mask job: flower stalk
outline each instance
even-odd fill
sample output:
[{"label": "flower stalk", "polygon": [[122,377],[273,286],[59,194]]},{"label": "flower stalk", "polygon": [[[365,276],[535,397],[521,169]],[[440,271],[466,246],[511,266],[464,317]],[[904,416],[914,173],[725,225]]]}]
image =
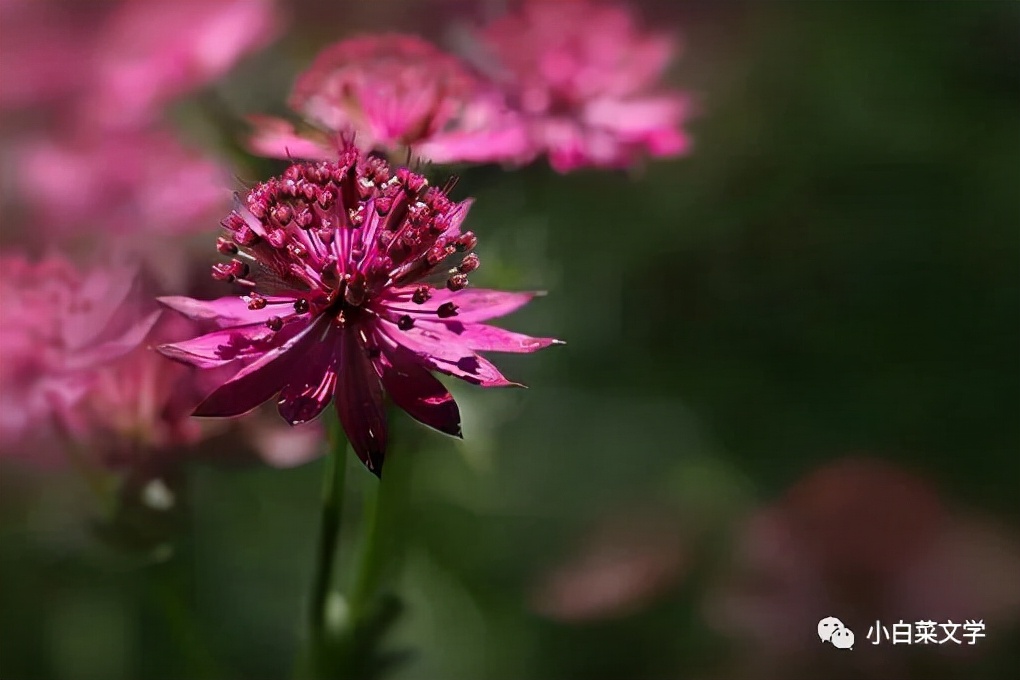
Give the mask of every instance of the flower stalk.
[{"label": "flower stalk", "polygon": [[335,416],[328,419],[329,444],[330,448],[326,461],[319,535],[315,571],[313,578],[309,614],[309,625],[313,664],[316,669],[320,667],[329,638],[329,626],[328,608],[342,517],[344,488],[346,473],[346,458],[347,440],[342,427]]},{"label": "flower stalk", "polygon": [[401,617],[404,607],[403,600],[389,589],[398,576],[401,562],[402,537],[400,533],[402,501],[407,495],[412,450],[405,445],[396,459],[388,464],[386,476],[366,488],[361,523],[361,537],[346,602],[346,613],[337,643],[334,664],[330,669],[344,677],[356,677],[362,680],[379,680],[406,659],[408,650],[399,651],[383,649],[383,642],[393,625]]},{"label": "flower stalk", "polygon": [[376,590],[382,568],[381,560],[382,556],[380,530],[380,507],[383,495],[381,479],[369,492],[365,500],[364,511],[364,537],[359,561],[349,601],[350,620],[355,627],[364,619],[367,609]]}]

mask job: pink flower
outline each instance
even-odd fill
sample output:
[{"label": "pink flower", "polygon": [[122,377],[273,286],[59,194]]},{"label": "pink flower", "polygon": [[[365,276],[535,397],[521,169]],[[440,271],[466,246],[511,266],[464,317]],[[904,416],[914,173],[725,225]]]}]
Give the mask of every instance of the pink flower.
[{"label": "pink flower", "polygon": [[[484,290],[464,291],[469,273],[479,266],[476,254],[465,254],[454,268],[444,265],[454,254],[472,251],[477,237],[460,229],[471,202],[455,203],[423,177],[403,168],[393,172],[382,159],[365,157],[349,146],[336,162],[293,164],[283,175],[254,187],[223,222],[231,237],[218,240],[219,252],[237,257],[213,267],[214,278],[247,286],[248,295],[205,302],[188,298],[162,298],[163,303],[196,320],[212,320],[220,329],[189,341],[161,346],[168,357],[207,369],[240,362],[244,368],[200,403],[194,415],[220,417],[242,415],[278,394],[278,411],[291,425],[312,420],[335,398],[339,418],[358,456],[376,475],[381,473],[387,437],[383,392],[418,421],[451,435],[460,436],[460,415],[452,396],[429,371],[442,372],[485,387],[514,386],[479,351],[532,352],[557,342],[549,338],[533,338],[481,323],[524,306],[535,294]],[[260,278],[273,286],[258,293]]]},{"label": "pink flower", "polygon": [[[777,669],[776,677],[792,677],[791,669],[812,666],[812,677],[829,677],[828,665],[834,658],[819,641],[799,633],[813,630],[822,616],[835,616],[856,634],[853,677],[875,678],[906,677],[887,637],[874,644],[876,619],[889,628],[896,622],[985,620],[989,629],[1010,627],[1020,616],[1020,588],[1010,576],[1020,568],[1020,539],[992,520],[955,508],[929,480],[885,460],[851,455],[828,463],[796,482],[778,501],[753,512],[738,533],[731,570],[705,604],[706,615],[717,630],[743,641],[757,662]],[[967,652],[968,646],[928,644],[914,650],[924,653]]]},{"label": "pink flower", "polygon": [[134,287],[135,273],[127,268],[97,269],[87,273],[80,272],[66,260],[53,256],[34,263],[18,255],[0,258],[0,409],[0,449],[7,453],[28,455],[25,442],[40,431],[54,424],[63,429],[73,428],[72,411],[95,383],[99,368],[136,348],[156,322],[159,312],[138,319],[129,300]]},{"label": "pink flower", "polygon": [[258,153],[276,157],[333,158],[337,154],[331,136],[354,133],[359,146],[400,155],[410,149],[414,154],[437,163],[507,161],[519,160],[529,156],[527,142],[518,119],[506,109],[498,93],[469,71],[459,60],[421,39],[410,35],[388,34],[357,37],[335,43],[321,52],[308,69],[298,78],[289,101],[290,107],[323,132],[298,134],[287,121],[254,116],[256,131],[250,145]]},{"label": "pink flower", "polygon": [[85,91],[92,64],[90,48],[97,21],[95,9],[84,2],[62,3],[44,0],[3,0],[0,4],[0,110],[21,109],[58,103]]},{"label": "pink flower", "polygon": [[267,404],[239,422],[240,429],[256,455],[264,462],[272,467],[287,468],[299,466],[317,458],[325,453],[324,438],[324,429],[319,421],[306,422],[297,426],[289,426],[270,411],[272,407]]},{"label": "pink flower", "polygon": [[131,0],[124,3],[112,14],[98,40],[97,88],[95,105],[98,122],[119,124],[149,120],[168,100],[199,88],[226,74],[243,55],[265,45],[277,35],[282,26],[272,0],[177,0],[173,2],[158,0]]},{"label": "pink flower", "polygon": [[182,0],[170,3],[159,0],[126,0],[119,2],[72,0],[4,0],[0,5],[0,108],[20,108],[65,102],[69,99],[83,99],[76,116],[87,112],[92,124],[119,126],[152,121],[167,101],[204,86],[222,76],[244,55],[270,42],[283,26],[272,0]]},{"label": "pink flower", "polygon": [[227,172],[211,159],[183,145],[168,131],[119,130],[96,134],[73,134],[67,139],[40,138],[22,145],[16,179],[36,225],[44,224],[48,230],[68,234],[114,233],[120,235],[182,234],[205,228],[207,222],[224,209],[229,199]]},{"label": "pink flower", "polygon": [[520,10],[495,21],[480,32],[479,39],[498,63],[494,76],[508,92],[511,102],[525,115],[532,144],[541,151],[548,152],[551,165],[562,173],[582,166],[627,167],[645,153],[657,158],[685,153],[690,143],[680,126],[689,109],[686,97],[678,93],[658,90],[658,83],[675,50],[668,36],[640,32],[627,8],[599,4],[585,0],[526,0]]},{"label": "pink flower", "polygon": [[644,609],[677,586],[688,573],[691,563],[691,545],[688,536],[665,508],[636,508],[630,507],[602,520],[585,538],[583,545],[564,562],[543,575],[531,597],[532,609],[544,616],[557,621],[576,623],[624,618]]},{"label": "pink flower", "polygon": [[145,339],[126,355],[98,369],[88,391],[87,398],[80,401],[71,416],[74,430],[88,438],[91,449],[97,452],[107,465],[132,464],[141,453],[194,445],[210,432],[201,423],[191,418],[191,412],[212,385],[208,380],[212,377],[183,364],[166,361],[153,347],[157,343],[179,340],[194,335],[197,326],[183,317],[164,315]]}]

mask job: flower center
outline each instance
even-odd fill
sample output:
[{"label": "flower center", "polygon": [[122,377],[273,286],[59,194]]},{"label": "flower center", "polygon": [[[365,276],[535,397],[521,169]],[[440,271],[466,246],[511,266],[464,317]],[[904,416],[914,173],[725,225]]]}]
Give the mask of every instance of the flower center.
[{"label": "flower center", "polygon": [[[475,235],[458,229],[467,206],[452,202],[446,195],[451,186],[431,187],[425,177],[404,168],[394,171],[380,158],[361,156],[353,146],[341,151],[338,161],[293,164],[282,175],[254,187],[223,222],[231,237],[218,240],[217,249],[232,260],[213,266],[213,278],[246,286],[251,292],[246,299],[251,309],[264,309],[268,304],[281,305],[281,314],[266,321],[268,327],[277,331],[292,319],[309,314],[328,317],[341,327],[373,314],[383,316],[407,331],[413,323],[399,315],[391,318],[371,303],[386,291],[423,283],[422,290],[441,284],[454,291],[466,287],[469,273],[478,267]],[[254,290],[267,282],[282,292],[273,302]],[[448,260],[459,253],[460,262],[451,268]],[[292,313],[282,305],[293,305]]]},{"label": "flower center", "polygon": [[[364,284],[364,278],[356,274],[347,275],[340,279],[338,284],[325,298],[322,313],[331,317],[336,325],[343,327],[350,323],[355,323],[364,312],[365,306],[368,301],[367,291]],[[309,311],[309,307],[305,306],[304,312]]]}]

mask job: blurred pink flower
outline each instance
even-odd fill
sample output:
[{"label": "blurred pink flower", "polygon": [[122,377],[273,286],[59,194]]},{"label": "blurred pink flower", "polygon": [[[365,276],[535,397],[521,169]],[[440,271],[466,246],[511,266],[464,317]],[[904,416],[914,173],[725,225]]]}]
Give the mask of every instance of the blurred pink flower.
[{"label": "blurred pink flower", "polygon": [[53,425],[60,429],[74,428],[73,410],[95,384],[100,367],[126,354],[139,345],[156,321],[158,312],[139,318],[130,299],[136,282],[135,271],[122,267],[98,268],[84,274],[63,258],[52,256],[35,263],[19,256],[0,257],[0,437],[0,449],[7,454],[25,458],[33,454],[24,444],[35,435]]},{"label": "blurred pink flower", "polygon": [[528,144],[518,118],[507,110],[499,94],[468,70],[457,58],[445,53],[423,39],[411,35],[385,34],[356,37],[335,43],[322,51],[297,81],[289,100],[290,107],[319,130],[300,134],[286,121],[264,117],[252,117],[256,130],[250,144],[257,153],[282,158],[335,159],[338,150],[332,136],[354,134],[359,147],[401,155],[409,149],[414,155],[437,163],[518,161],[529,157]]},{"label": "blurred pink flower", "polygon": [[226,74],[242,56],[267,44],[281,32],[283,23],[273,0],[127,0],[116,9],[98,37],[97,73],[93,104],[97,123],[120,125],[149,121],[168,100],[204,86]]},{"label": "blurred pink flower", "polygon": [[631,509],[604,522],[587,537],[581,549],[563,563],[543,576],[531,596],[532,609],[549,618],[566,622],[598,621],[623,617],[639,611],[676,586],[686,574],[689,566],[689,545],[684,531],[677,522],[670,521],[670,511],[661,509],[638,511]]},{"label": "blurred pink flower", "polygon": [[505,88],[512,104],[525,115],[531,143],[540,152],[547,152],[552,166],[561,173],[584,166],[628,167],[644,154],[659,158],[686,153],[690,140],[679,127],[688,113],[688,100],[683,94],[659,89],[660,80],[675,51],[669,36],[641,32],[627,7],[601,4],[587,0],[525,0],[519,10],[493,22],[479,32],[480,62],[493,57],[493,78]]},{"label": "blurred pink flower", "polygon": [[163,315],[145,339],[126,355],[97,369],[86,396],[71,412],[72,429],[89,442],[91,448],[105,465],[114,466],[136,463],[139,456],[161,450],[191,446],[210,433],[208,425],[191,418],[191,412],[213,386],[214,376],[181,364],[167,361],[154,348],[154,344],[174,341],[192,336],[196,331],[195,324],[177,315]]},{"label": "blurred pink flower", "polygon": [[283,468],[295,467],[311,461],[323,455],[326,451],[324,429],[320,421],[313,421],[294,426],[289,425],[275,414],[269,412],[270,409],[261,407],[248,417],[241,419],[239,426],[251,446],[262,461],[274,467]]},{"label": "blurred pink flower", "polygon": [[[777,672],[753,677],[792,677],[789,664],[818,667],[832,657],[813,635],[818,619],[834,615],[857,635],[854,659],[859,677],[878,678],[902,676],[896,657],[884,654],[889,645],[874,645],[865,638],[877,619],[889,626],[897,622],[982,620],[989,626],[1005,626],[1020,617],[1020,588],[1009,575],[1020,571],[1020,540],[990,520],[952,510],[929,481],[891,463],[866,457],[847,457],[820,468],[795,484],[780,501],[753,514],[739,533],[734,558],[734,572],[706,603],[706,614],[716,629],[750,644],[756,654],[769,657]],[[975,648],[933,645],[914,647],[936,653],[952,651],[961,659]]]},{"label": "blurred pink flower", "polygon": [[45,226],[46,232],[80,236],[101,233],[145,237],[161,233],[175,236],[205,229],[229,203],[230,185],[226,171],[211,159],[179,143],[168,130],[120,130],[94,134],[73,134],[67,139],[39,138],[22,143],[16,180],[36,227]]},{"label": "blurred pink flower", "polygon": [[0,110],[23,109],[54,104],[87,91],[89,79],[94,63],[92,59],[93,37],[101,16],[97,1],[59,2],[55,0],[1,0],[0,5]]},{"label": "blurred pink flower", "polygon": [[[188,298],[163,298],[164,304],[196,320],[211,320],[221,329],[191,340],[160,347],[169,357],[204,368],[220,367],[239,360],[246,365],[198,406],[195,415],[221,417],[241,415],[279,394],[278,409],[291,425],[315,419],[335,397],[339,417],[356,453],[371,471],[380,474],[386,447],[384,393],[419,422],[459,437],[461,416],[451,394],[429,371],[438,371],[487,387],[514,385],[477,351],[533,352],[556,342],[548,338],[533,338],[479,323],[523,307],[534,295],[484,290],[464,291],[468,273],[478,267],[478,256],[467,253],[453,269],[442,266],[452,255],[474,249],[476,236],[460,229],[471,202],[453,203],[442,189],[429,187],[425,178],[402,168],[394,172],[382,159],[365,157],[349,146],[336,162],[291,165],[282,176],[254,187],[223,222],[231,237],[218,240],[219,252],[238,257],[213,267],[214,278],[247,286],[249,295],[204,302]],[[274,285],[267,295],[256,292],[258,278]],[[436,289],[426,281],[446,284]]]},{"label": "blurred pink flower", "polygon": [[26,108],[60,103],[67,112],[66,100],[74,100],[72,116],[85,116],[94,126],[133,126],[154,121],[165,103],[224,76],[242,56],[267,44],[280,33],[284,24],[273,0],[178,0],[170,3],[159,0],[2,0],[0,10],[0,109]]}]

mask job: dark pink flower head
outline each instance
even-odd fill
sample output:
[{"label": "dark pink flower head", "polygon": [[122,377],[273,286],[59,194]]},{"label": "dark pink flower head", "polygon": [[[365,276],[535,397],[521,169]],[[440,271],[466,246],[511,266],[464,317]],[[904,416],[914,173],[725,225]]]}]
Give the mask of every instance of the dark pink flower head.
[{"label": "dark pink flower head", "polygon": [[94,385],[100,367],[126,354],[139,345],[156,321],[158,312],[142,317],[135,315],[131,299],[136,278],[132,270],[120,267],[98,268],[85,274],[63,258],[51,257],[35,262],[16,256],[0,257],[0,432],[0,450],[16,455],[34,435],[52,425],[67,428],[73,426],[72,411]]},{"label": "dark pink flower head", "polygon": [[[385,34],[356,37],[341,41],[323,50],[297,81],[289,101],[290,107],[308,122],[330,133],[354,134],[360,147],[400,154],[409,149],[418,156],[440,163],[467,161],[481,162],[518,160],[528,155],[527,142],[518,118],[506,109],[500,96],[453,57],[424,40],[411,35]],[[269,118],[254,118],[257,130],[251,144],[257,152],[278,157],[333,158],[337,153],[321,136],[318,144],[296,134],[287,122]]]},{"label": "dark pink flower head", "polygon": [[122,3],[109,19],[98,41],[97,85],[95,92],[95,112],[100,122],[118,124],[133,123],[149,119],[169,100],[205,85],[226,74],[243,55],[266,44],[277,35],[283,25],[271,0],[131,0]]},{"label": "dark pink flower head", "polygon": [[643,154],[659,157],[683,154],[690,143],[679,127],[688,109],[686,97],[678,93],[660,91],[657,85],[674,52],[673,41],[667,36],[642,32],[628,9],[584,0],[526,0],[520,10],[493,22],[479,34],[480,42],[498,62],[495,78],[504,84],[513,104],[525,114],[533,146],[548,153],[552,166],[562,172],[584,166],[627,167]]},{"label": "dark pink flower head", "polygon": [[481,323],[524,306],[535,294],[466,289],[469,274],[478,267],[474,234],[460,230],[470,202],[455,202],[421,176],[403,168],[394,172],[382,159],[364,156],[348,146],[337,161],[292,164],[283,175],[254,187],[222,223],[230,234],[218,242],[219,251],[232,259],[213,266],[213,278],[247,287],[248,295],[203,302],[187,298],[163,298],[164,304],[193,318],[214,321],[220,329],[189,341],[165,345],[159,349],[172,358],[208,369],[239,362],[243,367],[199,406],[194,415],[222,417],[239,415],[278,395],[278,411],[291,425],[314,419],[334,398],[341,421],[355,451],[369,469],[380,475],[386,448],[385,395],[419,421],[448,434],[460,436],[460,414],[451,394],[429,371],[437,371],[486,387],[513,385],[479,351],[532,352],[557,342],[549,338],[533,338]]}]

